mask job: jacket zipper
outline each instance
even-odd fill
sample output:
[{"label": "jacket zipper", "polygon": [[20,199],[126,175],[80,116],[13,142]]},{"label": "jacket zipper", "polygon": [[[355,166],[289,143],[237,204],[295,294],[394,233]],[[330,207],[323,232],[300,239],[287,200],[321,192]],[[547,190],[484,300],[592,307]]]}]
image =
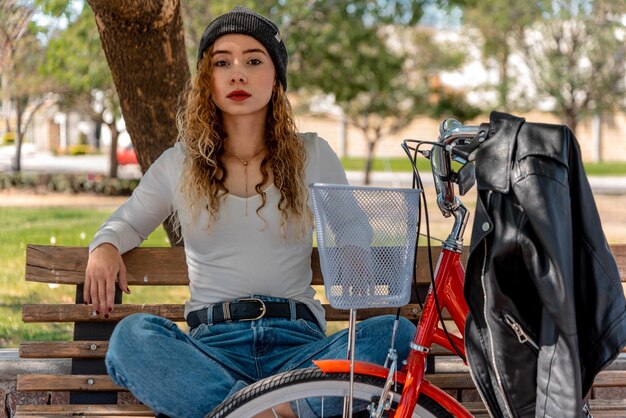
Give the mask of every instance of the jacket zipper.
[{"label": "jacket zipper", "polygon": [[521,344],[529,345],[535,352],[541,351],[538,345],[534,340],[512,316],[505,312],[504,317],[505,323],[510,327],[517,336],[518,340]]},{"label": "jacket zipper", "polygon": [[[486,400],[485,397],[480,389],[479,388],[482,386],[479,386],[476,376],[475,376],[472,368],[470,364],[469,370],[470,374],[470,376],[475,386],[478,390],[477,391],[487,411],[487,412],[491,418],[494,418],[495,416],[491,410],[489,404]],[[483,264],[483,272],[484,270],[484,264],[487,262],[484,259]],[[469,355],[467,359],[469,363]],[[486,258],[486,251],[484,257]],[[484,285],[483,288],[484,290]]]},{"label": "jacket zipper", "polygon": [[[500,374],[496,364],[494,343],[493,340],[493,334],[491,329],[488,324],[487,317],[487,294],[485,286],[485,275],[487,259],[487,243],[486,236],[483,240],[484,246],[484,256],[483,265],[481,271],[481,282],[484,298],[484,304],[483,313],[485,320],[485,324],[489,334],[491,360],[499,390],[507,413],[510,418],[514,416],[507,401]],[[487,210],[489,210],[493,191],[489,191],[487,197]]]},{"label": "jacket zipper", "polygon": [[[486,400],[485,397],[480,389],[477,378],[474,374],[472,367],[469,367],[470,376],[475,386],[478,390],[477,391],[490,417],[493,418],[495,417],[494,413],[491,410],[489,404]],[[484,272],[486,261],[487,254],[486,249],[486,240],[485,243],[485,249],[481,276],[482,276],[484,276]],[[489,207],[491,195],[493,193],[489,190],[487,197],[487,207]],[[484,284],[483,286],[483,293],[484,291]],[[481,277],[481,282],[483,278]],[[468,361],[469,363],[469,356]]]}]

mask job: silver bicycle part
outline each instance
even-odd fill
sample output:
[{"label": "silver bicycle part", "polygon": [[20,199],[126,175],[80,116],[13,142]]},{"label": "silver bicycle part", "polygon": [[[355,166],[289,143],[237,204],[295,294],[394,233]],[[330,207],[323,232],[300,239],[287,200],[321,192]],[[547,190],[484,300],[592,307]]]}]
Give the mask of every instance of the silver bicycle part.
[{"label": "silver bicycle part", "polygon": [[456,205],[450,212],[455,220],[450,234],[443,244],[443,248],[459,253],[463,252],[463,239],[464,233],[469,217],[469,212],[459,199],[455,197],[456,201]]},{"label": "silver bicycle part", "polygon": [[350,361],[350,375],[349,396],[344,400],[343,415],[344,418],[348,418],[352,417],[353,411],[354,378],[355,343],[356,337],[356,309],[350,309],[348,339],[348,357]]},{"label": "silver bicycle part", "polygon": [[[397,370],[397,352],[393,347],[389,349],[387,359],[391,361],[387,378],[384,385],[378,404],[372,403],[368,408],[370,411],[370,418],[380,418],[383,416],[383,412],[391,409],[392,395],[391,386],[395,381],[395,377]],[[385,366],[387,366],[387,361],[386,362]]]},{"label": "silver bicycle part", "polygon": [[399,324],[399,320],[397,316],[396,318],[392,329],[392,334],[390,343],[390,347],[383,367],[388,368],[389,366],[389,360],[393,361],[394,359],[394,355],[392,354],[396,353],[395,346],[395,339],[397,332]]},{"label": "silver bicycle part", "polygon": [[444,217],[450,217],[461,202],[455,196],[453,179],[452,177],[453,171],[451,165],[452,160],[450,155],[449,146],[460,139],[471,139],[477,135],[480,131],[480,126],[465,126],[453,119],[447,119],[441,123],[439,130],[440,134],[438,140],[439,146],[434,146],[430,153],[430,158],[432,170],[437,196],[437,203]]},{"label": "silver bicycle part", "polygon": [[412,350],[427,354],[430,352],[430,348],[426,347],[416,344],[414,342],[410,342],[410,347]]},{"label": "silver bicycle part", "polygon": [[455,196],[454,184],[452,175],[453,171],[451,165],[451,145],[460,139],[470,140],[479,134],[481,128],[477,126],[465,126],[453,119],[445,119],[439,127],[440,134],[438,140],[440,146],[434,146],[431,151],[430,158],[435,186],[437,194],[437,203],[444,217],[453,216],[455,220],[450,234],[443,244],[444,248],[459,253],[463,251],[463,237],[469,216],[469,212],[459,199]]}]

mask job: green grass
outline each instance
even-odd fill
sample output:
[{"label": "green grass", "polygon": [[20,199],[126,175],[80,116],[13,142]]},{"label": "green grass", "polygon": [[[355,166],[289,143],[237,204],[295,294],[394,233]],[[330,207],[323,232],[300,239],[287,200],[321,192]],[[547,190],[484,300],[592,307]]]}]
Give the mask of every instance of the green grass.
[{"label": "green grass", "polygon": [[[379,158],[375,159],[373,163],[373,171],[411,172],[412,168],[408,157],[398,157],[394,158],[385,158],[387,159]],[[363,171],[365,167],[365,159],[356,157],[341,158],[341,161],[346,171]],[[430,171],[430,164],[428,160],[418,155],[417,166],[419,171],[426,170]]]},{"label": "green grass", "polygon": [[[604,176],[621,176],[626,175],[626,162],[603,162],[601,163],[586,163],[585,166],[586,173],[589,175]],[[395,157],[393,158],[379,158],[374,160],[373,165],[373,171],[411,172],[412,168],[408,158],[404,157]],[[363,171],[365,166],[365,158],[350,157],[342,159],[342,163],[345,169],[349,171]],[[428,160],[418,155],[417,165],[419,172],[430,172],[430,164]]]},{"label": "green grass", "polygon": [[587,175],[606,176],[619,176],[626,175],[626,162],[604,162],[600,163],[587,163],[584,165]]},{"label": "green grass", "polygon": [[[17,347],[21,341],[34,339],[41,340],[66,340],[71,338],[71,324],[24,324],[21,319],[21,305],[29,303],[74,303],[75,286],[52,286],[42,283],[25,282],[24,277],[25,253],[26,244],[52,244],[66,246],[86,246],[101,223],[112,211],[106,210],[63,208],[0,208],[0,347]],[[135,286],[131,289],[132,295],[124,300],[133,303],[181,302],[187,298],[187,288],[158,288],[150,287],[140,288]],[[169,246],[164,229],[159,228],[144,242],[143,246]]]}]

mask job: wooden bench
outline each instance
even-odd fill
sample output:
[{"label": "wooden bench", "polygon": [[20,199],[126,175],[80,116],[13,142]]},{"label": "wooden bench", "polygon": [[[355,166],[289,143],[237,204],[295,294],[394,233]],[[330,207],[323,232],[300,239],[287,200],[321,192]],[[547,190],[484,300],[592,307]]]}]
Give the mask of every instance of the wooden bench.
[{"label": "wooden bench", "polygon": [[[73,341],[57,342],[28,341],[20,345],[19,353],[21,358],[71,358],[71,375],[26,374],[18,376],[17,391],[55,392],[69,392],[69,405],[17,405],[16,417],[52,416],[153,416],[152,412],[144,406],[126,402],[133,397],[113,383],[106,374],[103,358],[107,350],[109,337],[117,322],[127,315],[139,312],[156,314],[178,322],[184,322],[183,304],[122,304],[122,291],[117,290],[114,311],[108,319],[92,316],[92,307],[83,303],[83,281],[88,254],[86,247],[66,247],[27,245],[25,280],[36,282],[76,286],[75,304],[31,304],[23,306],[23,322],[74,322]],[[188,280],[183,248],[138,248],[124,255],[129,286],[188,286]],[[607,388],[626,388],[626,370],[605,370],[597,376],[592,393],[591,405],[595,417],[626,416],[626,399],[595,399],[601,390]],[[466,404],[475,417],[487,416],[485,409],[475,392],[475,388],[466,368],[462,371],[429,374],[431,382],[448,390]],[[417,279],[426,289],[430,277],[426,250],[419,250]],[[626,245],[616,245],[611,248],[618,262],[622,282],[626,281]],[[327,321],[347,321],[348,311],[338,311],[325,304]],[[317,250],[312,257],[313,285],[323,285]],[[419,319],[421,310],[418,304],[412,303],[402,308],[402,315],[413,320]],[[395,309],[358,310],[359,319],[386,313],[395,313]],[[439,347],[434,347],[433,354],[442,358],[450,353]],[[437,260],[439,249],[433,248],[433,260]],[[118,393],[122,399],[118,405]]]}]

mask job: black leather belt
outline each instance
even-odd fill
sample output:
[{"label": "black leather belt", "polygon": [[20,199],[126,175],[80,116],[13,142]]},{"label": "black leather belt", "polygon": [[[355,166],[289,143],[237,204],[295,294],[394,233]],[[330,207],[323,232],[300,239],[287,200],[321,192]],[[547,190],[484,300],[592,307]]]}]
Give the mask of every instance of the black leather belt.
[{"label": "black leather belt", "polygon": [[[245,298],[236,300],[224,302],[216,304],[212,307],[212,323],[217,323],[233,321],[246,321],[255,320],[263,318],[284,318],[289,319],[292,317],[289,302],[270,302],[255,298]],[[186,320],[191,329],[203,323],[208,323],[207,313],[207,309],[201,309],[189,313]],[[306,305],[300,302],[296,302],[295,306],[296,310],[296,319],[303,319],[311,321],[317,324],[317,320]]]}]

